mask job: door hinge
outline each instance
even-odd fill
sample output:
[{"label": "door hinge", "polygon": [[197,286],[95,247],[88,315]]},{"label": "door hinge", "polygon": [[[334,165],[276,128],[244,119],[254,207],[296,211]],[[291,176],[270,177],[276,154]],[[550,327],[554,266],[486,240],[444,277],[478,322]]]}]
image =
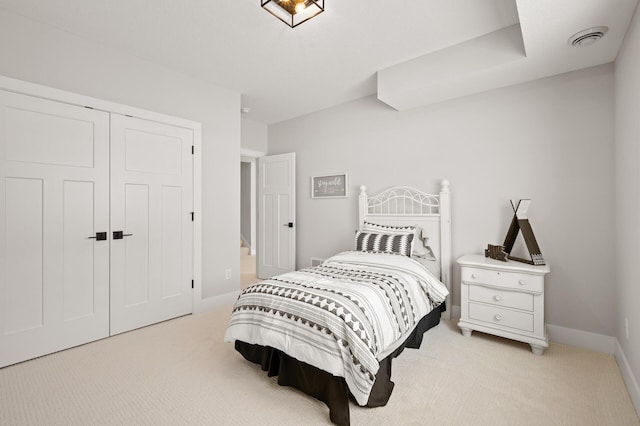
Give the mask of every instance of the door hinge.
[{"label": "door hinge", "polygon": [[192,146],[192,151],[191,149],[192,153],[193,156],[194,153],[194,149],[195,151],[194,146],[193,144]]},{"label": "door hinge", "polygon": [[193,290],[194,286],[194,280],[191,280],[191,287]]},{"label": "door hinge", "polygon": [[194,212],[190,212],[191,216],[192,223],[194,220]]}]

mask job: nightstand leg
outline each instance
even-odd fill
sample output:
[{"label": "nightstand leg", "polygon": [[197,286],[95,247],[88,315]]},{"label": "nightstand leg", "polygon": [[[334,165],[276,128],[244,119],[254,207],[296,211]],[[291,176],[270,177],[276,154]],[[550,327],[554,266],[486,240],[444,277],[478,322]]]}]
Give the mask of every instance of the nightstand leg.
[{"label": "nightstand leg", "polygon": [[531,344],[530,343],[531,349],[534,355],[543,355],[544,351],[546,348],[542,346]]},{"label": "nightstand leg", "polygon": [[461,326],[461,331],[464,337],[470,337],[472,333],[472,330],[468,328],[462,328]]}]

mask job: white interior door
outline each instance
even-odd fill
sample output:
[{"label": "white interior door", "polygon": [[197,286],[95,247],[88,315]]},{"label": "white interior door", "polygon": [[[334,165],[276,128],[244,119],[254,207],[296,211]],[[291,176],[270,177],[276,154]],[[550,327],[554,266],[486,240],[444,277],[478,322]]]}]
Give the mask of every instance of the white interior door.
[{"label": "white interior door", "polygon": [[108,233],[109,223],[109,113],[4,91],[0,91],[0,217],[0,367],[108,336],[109,332],[109,241],[95,238],[98,232]]},{"label": "white interior door", "polygon": [[[192,160],[193,130],[161,123],[116,114],[112,114],[111,125],[111,241],[111,335],[190,313],[193,308],[192,290],[193,268],[193,187]],[[122,238],[118,238],[117,232],[122,232]]]},{"label": "white interior door", "polygon": [[295,153],[259,157],[258,162],[258,201],[258,241],[257,264],[257,277],[265,278],[295,270],[295,242],[296,238],[295,223]]}]

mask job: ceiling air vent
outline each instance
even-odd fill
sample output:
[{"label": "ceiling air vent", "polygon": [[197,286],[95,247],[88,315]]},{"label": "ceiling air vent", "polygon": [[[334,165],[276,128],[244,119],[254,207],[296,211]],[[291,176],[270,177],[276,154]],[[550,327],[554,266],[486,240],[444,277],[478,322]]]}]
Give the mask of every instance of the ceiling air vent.
[{"label": "ceiling air vent", "polygon": [[594,43],[604,36],[607,31],[608,31],[608,27],[604,26],[600,26],[598,27],[590,28],[579,32],[575,34],[569,38],[568,43],[573,46],[584,46],[589,45]]}]

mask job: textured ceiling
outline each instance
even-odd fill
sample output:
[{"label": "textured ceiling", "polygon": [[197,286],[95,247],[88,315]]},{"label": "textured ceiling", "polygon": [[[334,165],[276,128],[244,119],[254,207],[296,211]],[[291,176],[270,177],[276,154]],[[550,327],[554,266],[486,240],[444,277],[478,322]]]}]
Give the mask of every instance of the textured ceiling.
[{"label": "textured ceiling", "polygon": [[[395,109],[406,109],[476,92],[614,60],[622,38],[638,0],[404,0],[393,2],[386,0],[325,0],[325,12],[292,30],[260,7],[260,0],[109,0],[0,0],[0,8],[10,11],[104,45],[121,50],[211,83],[241,93],[243,106],[250,108],[249,119],[269,124],[292,118],[375,93]],[[569,35],[595,25],[608,25],[611,31],[599,43],[570,51],[566,42]]]}]

